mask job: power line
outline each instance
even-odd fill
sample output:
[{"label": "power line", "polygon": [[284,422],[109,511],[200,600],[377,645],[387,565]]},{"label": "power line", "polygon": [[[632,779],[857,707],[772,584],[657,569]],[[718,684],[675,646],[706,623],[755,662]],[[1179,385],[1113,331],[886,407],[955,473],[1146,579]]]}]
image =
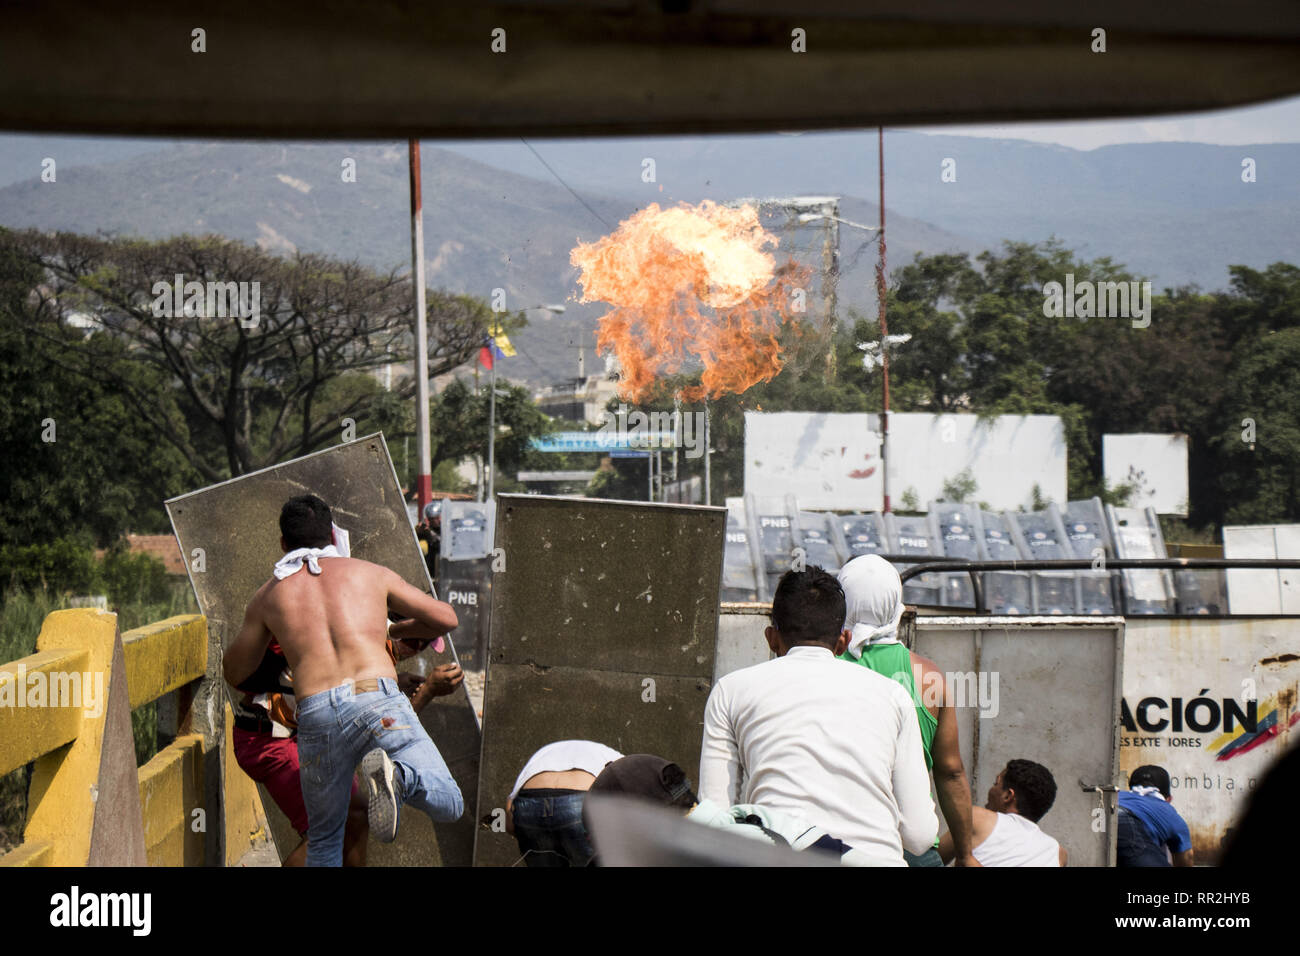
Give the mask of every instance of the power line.
[{"label": "power line", "polygon": [[584,200],[578,195],[540,155],[526,139],[520,136],[520,141],[529,149],[538,160],[566,190],[594,216],[607,229],[612,230],[611,226]]},{"label": "power line", "polygon": [[549,375],[544,368],[524,350],[518,342],[514,343],[516,352],[523,357],[529,362],[543,375]]},{"label": "power line", "polygon": [[854,253],[848,265],[842,268],[841,272],[853,269],[858,263],[863,252],[869,247],[879,241],[879,235],[875,235],[863,242]]}]

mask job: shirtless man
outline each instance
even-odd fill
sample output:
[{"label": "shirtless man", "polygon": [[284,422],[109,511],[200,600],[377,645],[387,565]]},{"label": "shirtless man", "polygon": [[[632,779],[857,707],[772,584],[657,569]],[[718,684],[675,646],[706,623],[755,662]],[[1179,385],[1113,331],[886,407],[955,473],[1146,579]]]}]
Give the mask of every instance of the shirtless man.
[{"label": "shirtless man", "polygon": [[259,589],[248,606],[241,631],[224,654],[225,678],[237,686],[256,669],[272,636],[278,641],[294,673],[302,792],[309,820],[307,866],[340,866],[351,782],[358,760],[369,792],[369,821],[372,834],[383,843],[395,839],[400,805],[410,802],[439,823],[460,818],[464,800],[441,755],[417,719],[407,696],[399,689],[396,669],[386,650],[388,611],[419,622],[436,634],[446,634],[458,625],[454,609],[410,585],[390,570],[368,562],[339,556],[332,543],[332,518],[328,505],[312,494],[286,501],[280,516],[281,546],[288,553],[277,563],[273,577]]}]

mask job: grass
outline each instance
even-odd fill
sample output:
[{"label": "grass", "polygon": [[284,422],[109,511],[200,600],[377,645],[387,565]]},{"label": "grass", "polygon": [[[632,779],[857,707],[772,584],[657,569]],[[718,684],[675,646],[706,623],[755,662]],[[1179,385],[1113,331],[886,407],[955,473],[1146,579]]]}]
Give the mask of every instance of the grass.
[{"label": "grass", "polygon": [[[69,595],[42,589],[29,590],[9,590],[0,601],[0,663],[7,663],[34,653],[38,636],[45,617],[50,613],[70,606]],[[166,599],[162,601],[130,603],[115,608],[120,628],[123,632],[175,615],[199,613],[187,581],[169,582]],[[26,814],[26,797],[29,787],[31,768],[31,764],[0,777],[0,853],[10,850],[20,842]],[[150,703],[134,710],[131,715],[137,766],[147,762],[157,751],[157,723],[156,704]]]}]

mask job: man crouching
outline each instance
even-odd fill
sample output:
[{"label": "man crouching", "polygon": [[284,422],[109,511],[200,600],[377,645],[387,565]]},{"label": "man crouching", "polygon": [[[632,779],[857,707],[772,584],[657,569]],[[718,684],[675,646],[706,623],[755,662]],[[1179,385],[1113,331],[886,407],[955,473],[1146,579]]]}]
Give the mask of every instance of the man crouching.
[{"label": "man crouching", "polygon": [[298,741],[302,791],[308,818],[307,866],[340,866],[352,778],[358,761],[369,793],[370,832],[381,842],[391,842],[396,835],[400,805],[410,802],[437,822],[455,821],[463,812],[463,797],[438,750],[417,719],[408,697],[399,690],[396,670],[386,650],[388,611],[416,620],[438,636],[454,629],[458,622],[453,608],[419,591],[386,567],[340,555],[333,543],[331,509],[319,498],[308,494],[288,500],[280,514],[281,545],[286,553],[275,565],[272,578],[259,589],[248,606],[242,628],[224,655],[225,678],[236,686],[255,671],[271,638],[277,639],[292,670],[297,701]]}]

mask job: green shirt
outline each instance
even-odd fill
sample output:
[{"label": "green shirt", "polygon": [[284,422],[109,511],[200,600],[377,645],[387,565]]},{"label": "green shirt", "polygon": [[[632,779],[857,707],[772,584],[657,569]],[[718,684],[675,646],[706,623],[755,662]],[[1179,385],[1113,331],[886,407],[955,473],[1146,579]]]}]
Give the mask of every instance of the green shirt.
[{"label": "green shirt", "polygon": [[839,658],[864,666],[902,685],[912,697],[917,714],[927,769],[932,769],[933,765],[931,750],[937,727],[937,719],[924,705],[916,684],[910,653],[904,644],[891,642],[879,644],[868,644],[863,647],[861,657],[855,659],[845,654]]}]

